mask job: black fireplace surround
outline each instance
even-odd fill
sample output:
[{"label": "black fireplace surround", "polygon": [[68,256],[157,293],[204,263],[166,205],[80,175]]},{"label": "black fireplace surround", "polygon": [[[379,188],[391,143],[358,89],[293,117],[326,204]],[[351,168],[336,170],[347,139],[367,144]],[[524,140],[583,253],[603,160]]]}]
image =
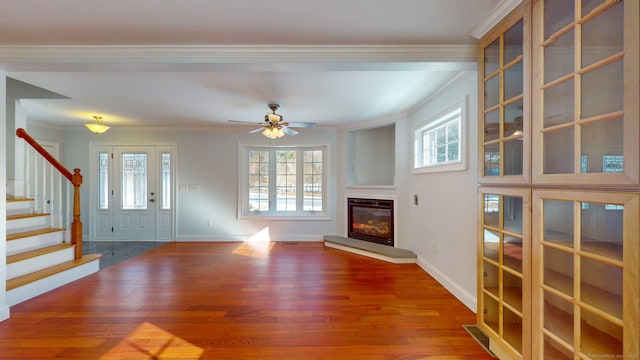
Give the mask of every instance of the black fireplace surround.
[{"label": "black fireplace surround", "polygon": [[348,198],[348,237],[350,238],[362,240],[390,246],[394,246],[394,227],[393,200],[360,198]]}]

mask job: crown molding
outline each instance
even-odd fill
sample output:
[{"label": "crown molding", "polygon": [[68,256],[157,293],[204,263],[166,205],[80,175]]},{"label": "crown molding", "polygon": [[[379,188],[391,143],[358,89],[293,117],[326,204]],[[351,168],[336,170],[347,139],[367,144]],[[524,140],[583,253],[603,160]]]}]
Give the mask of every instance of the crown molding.
[{"label": "crown molding", "polygon": [[476,39],[480,39],[514,9],[525,0],[502,0],[492,9],[472,31],[470,35]]},{"label": "crown molding", "polygon": [[291,64],[333,64],[337,67],[357,64],[366,70],[367,64],[412,64],[416,65],[440,63],[444,64],[476,62],[476,45],[350,45],[338,46],[256,45],[252,46],[238,45],[150,45],[142,46],[132,45],[98,46],[14,45],[2,45],[0,49],[0,67],[9,70],[28,70],[45,64],[62,66],[72,64],[133,65],[140,64],[161,66],[182,65],[200,66],[215,65],[228,67],[236,64],[256,64],[269,65],[286,63]]}]

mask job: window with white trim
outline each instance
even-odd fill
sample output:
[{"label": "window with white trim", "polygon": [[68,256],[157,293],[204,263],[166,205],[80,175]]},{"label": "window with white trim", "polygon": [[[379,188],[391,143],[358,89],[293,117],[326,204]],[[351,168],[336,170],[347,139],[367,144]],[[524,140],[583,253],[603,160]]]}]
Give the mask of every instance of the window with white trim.
[{"label": "window with white trim", "polygon": [[445,171],[462,170],[466,169],[465,148],[464,144],[466,127],[465,110],[464,101],[450,108],[438,115],[424,122],[414,129],[414,172],[424,172]]},{"label": "window with white trim", "polygon": [[326,205],[326,146],[301,146],[259,147],[243,145],[241,149],[242,158],[241,165],[242,186],[240,200],[240,217],[268,216],[287,217],[323,217],[327,216]]}]

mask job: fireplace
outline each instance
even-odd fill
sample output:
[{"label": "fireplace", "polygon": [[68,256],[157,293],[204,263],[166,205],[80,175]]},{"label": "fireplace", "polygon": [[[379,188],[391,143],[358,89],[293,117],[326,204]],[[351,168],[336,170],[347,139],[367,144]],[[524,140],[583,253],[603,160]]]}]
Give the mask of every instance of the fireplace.
[{"label": "fireplace", "polygon": [[360,198],[348,198],[348,237],[352,238],[392,246],[394,246],[394,227],[393,200]]}]

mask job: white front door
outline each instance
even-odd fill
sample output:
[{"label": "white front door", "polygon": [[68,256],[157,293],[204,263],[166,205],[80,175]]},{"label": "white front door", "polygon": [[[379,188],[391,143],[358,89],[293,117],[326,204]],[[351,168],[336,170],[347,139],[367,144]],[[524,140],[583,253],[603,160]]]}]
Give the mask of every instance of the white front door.
[{"label": "white front door", "polygon": [[114,174],[117,174],[113,186],[114,211],[113,216],[113,240],[156,240],[156,234],[157,193],[156,184],[156,176],[157,172],[154,146],[114,146]]},{"label": "white front door", "polygon": [[91,173],[96,175],[96,181],[91,181],[92,227],[92,240],[173,240],[174,218],[174,166],[173,156],[175,145],[92,145]]}]

